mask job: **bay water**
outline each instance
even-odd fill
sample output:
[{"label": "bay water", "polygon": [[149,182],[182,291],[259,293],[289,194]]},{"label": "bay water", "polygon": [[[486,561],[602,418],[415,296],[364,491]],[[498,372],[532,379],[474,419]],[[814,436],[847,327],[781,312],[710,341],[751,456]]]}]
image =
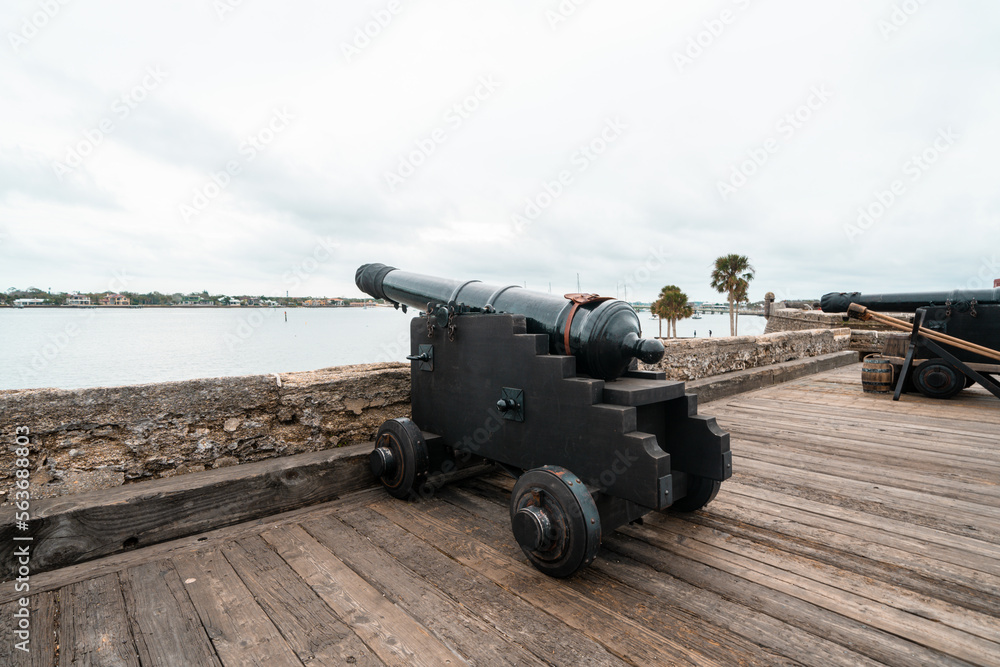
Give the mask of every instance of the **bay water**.
[{"label": "bay water", "polygon": [[[404,360],[409,351],[409,323],[412,316],[390,308],[166,308],[0,308],[0,390],[51,387],[64,389],[140,384],[200,378],[304,371],[342,365]],[[677,323],[680,337],[728,335],[728,315],[705,315]],[[765,320],[761,317],[745,316],[740,318],[740,334],[762,334]],[[647,312],[638,313],[645,336],[655,336],[659,333],[658,322]]]}]

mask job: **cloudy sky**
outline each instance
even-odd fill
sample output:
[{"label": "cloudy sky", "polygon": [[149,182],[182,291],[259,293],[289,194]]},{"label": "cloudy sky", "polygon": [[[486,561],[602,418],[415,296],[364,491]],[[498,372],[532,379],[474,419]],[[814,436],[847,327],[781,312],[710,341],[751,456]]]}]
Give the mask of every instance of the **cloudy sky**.
[{"label": "cloudy sky", "polygon": [[334,3],[299,0],[175,0],[167,4],[100,0],[7,0],[0,19],[0,287],[144,291],[358,296],[352,277],[359,264],[376,260],[414,271],[563,291],[583,290],[613,295],[627,282],[630,297],[650,299],[668,282],[681,286],[694,299],[717,299],[708,278],[714,257],[731,252],[749,255],[758,272],[750,297],[809,298],[834,290],[888,291],[980,287],[1000,275],[1000,112],[1000,6],[995,2],[736,0],[701,1],[511,0],[501,3],[417,0]]}]

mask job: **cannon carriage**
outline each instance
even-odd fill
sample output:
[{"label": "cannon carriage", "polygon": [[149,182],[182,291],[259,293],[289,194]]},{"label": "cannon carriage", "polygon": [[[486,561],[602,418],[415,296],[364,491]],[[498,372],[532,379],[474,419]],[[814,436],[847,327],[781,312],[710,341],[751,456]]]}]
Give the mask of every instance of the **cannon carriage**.
[{"label": "cannon carriage", "polygon": [[[1000,384],[994,376],[1000,375],[1000,288],[990,289],[888,294],[828,293],[821,298],[821,307],[825,313],[845,313],[854,318],[877,321],[902,331],[910,331],[909,344],[902,349],[885,349],[884,354],[893,367],[896,384],[894,400],[898,400],[901,393],[915,390],[931,398],[950,398],[977,382],[1000,399]],[[884,313],[914,313],[912,324],[884,315]]]},{"label": "cannon carriage", "polygon": [[662,372],[635,370],[635,358],[651,363],[663,357],[661,342],[642,338],[637,313],[625,302],[586,294],[556,295],[534,292],[515,286],[494,286],[475,281],[461,282],[402,271],[379,263],[358,268],[356,285],[370,296],[423,311],[411,321],[411,418],[389,420],[380,427],[370,460],[372,471],[393,497],[414,499],[433,490],[434,479],[477,460],[492,462],[516,478],[509,506],[514,537],[531,563],[542,572],[557,577],[567,577],[596,558],[602,535],[657,510],[695,511],[712,500],[732,471],[728,437],[711,418],[697,415],[697,396],[685,393],[683,382],[668,381]]}]

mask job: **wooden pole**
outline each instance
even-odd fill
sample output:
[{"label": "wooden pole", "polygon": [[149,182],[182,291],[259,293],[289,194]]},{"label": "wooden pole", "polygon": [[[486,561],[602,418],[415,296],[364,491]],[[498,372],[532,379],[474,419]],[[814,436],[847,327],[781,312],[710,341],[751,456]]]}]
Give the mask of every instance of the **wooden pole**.
[{"label": "wooden pole", "polygon": [[[995,350],[951,336],[922,327],[919,327],[919,333],[926,338],[970,352],[991,358],[1000,361],[1000,351]],[[896,318],[872,311],[857,304],[850,304],[849,314],[863,320],[874,320],[900,330],[912,332],[912,325]]]}]

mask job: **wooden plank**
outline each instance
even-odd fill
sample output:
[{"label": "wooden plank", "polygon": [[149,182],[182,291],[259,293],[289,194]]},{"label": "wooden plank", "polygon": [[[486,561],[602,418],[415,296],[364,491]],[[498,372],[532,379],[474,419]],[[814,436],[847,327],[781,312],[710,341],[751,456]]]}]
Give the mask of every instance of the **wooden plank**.
[{"label": "wooden plank", "polygon": [[283,526],[264,533],[263,538],[276,549],[281,556],[387,665],[454,665],[467,664],[465,660],[433,636],[420,624],[398,607],[390,602],[299,526]]},{"label": "wooden plank", "polygon": [[[818,667],[837,665],[849,667],[874,663],[855,652],[778,621],[744,605],[736,604],[674,578],[666,576],[627,557],[604,553],[588,568],[567,582],[583,592],[585,582],[591,582],[591,596],[631,617],[663,632],[670,625],[669,616],[681,620],[683,625],[673,630],[693,645],[706,640],[750,652],[750,656],[741,656],[734,650],[730,664],[778,664],[784,659]],[[507,521],[505,508],[487,497],[479,496],[464,488],[450,487],[442,499],[457,504],[477,518],[499,525]],[[490,545],[499,550],[501,545],[497,542]]]},{"label": "wooden plank", "polygon": [[[259,533],[271,527],[295,522],[314,513],[328,512],[332,507],[359,506],[367,503],[374,498],[383,499],[386,491],[380,486],[352,493],[338,500],[281,513],[262,519],[257,519],[207,532],[100,558],[90,561],[32,575],[32,592],[40,592],[54,590],[73,583],[104,574],[113,573],[132,566],[204,549],[210,546],[219,546],[225,541]],[[14,581],[0,583],[0,605],[15,599],[21,595],[15,590]]]},{"label": "wooden plank", "polygon": [[[133,548],[157,543],[332,499],[375,484],[367,459],[371,444],[361,444],[331,450],[286,457],[184,475],[69,496],[35,501],[30,529],[35,538],[32,560],[33,574]],[[13,508],[0,511],[0,572],[14,571]]]},{"label": "wooden plank", "polygon": [[353,529],[334,517],[314,519],[301,525],[313,538],[326,547],[390,601],[397,605],[472,664],[509,665],[532,664],[537,658],[483,621],[471,609],[466,608],[442,594],[433,584],[421,578],[391,556],[377,548]]},{"label": "wooden plank", "polygon": [[1000,561],[997,557],[997,547],[990,543],[973,538],[964,537],[856,510],[819,502],[736,481],[726,481],[726,492],[764,501],[781,511],[785,508],[799,508],[810,513],[812,526],[831,526],[834,530],[885,544],[926,554],[952,565],[963,565],[972,570],[1000,576]]},{"label": "wooden plank", "polygon": [[[931,558],[920,547],[926,545],[912,540],[909,551],[881,544],[882,535],[853,524],[828,522],[818,515],[792,508],[777,509],[770,505],[733,493],[728,493],[722,498],[717,498],[709,510],[687,518],[692,523],[718,530],[724,530],[779,550],[807,557],[895,585],[953,602],[962,606],[1000,617],[1000,578],[959,565]],[[852,534],[816,526],[831,523],[844,532],[848,526],[856,526],[859,530]]]},{"label": "wooden plank", "polygon": [[908,461],[900,461],[887,455],[880,465],[870,461],[854,462],[844,457],[834,459],[805,452],[797,448],[788,448],[779,442],[772,442],[765,445],[741,439],[737,448],[739,460],[749,459],[769,463],[791,469],[799,469],[807,471],[820,470],[827,474],[860,482],[882,483],[889,479],[894,488],[910,490],[990,508],[1000,506],[1000,485],[991,485],[956,479],[923,472],[913,472],[907,468]]},{"label": "wooden plank", "polygon": [[884,406],[874,405],[864,408],[837,405],[829,399],[820,404],[804,403],[764,396],[753,402],[743,402],[717,407],[713,414],[720,415],[725,419],[754,415],[780,421],[786,420],[816,426],[832,425],[856,430],[875,423],[887,433],[897,436],[914,435],[927,438],[952,446],[974,443],[979,439],[992,439],[995,435],[988,426],[991,421],[988,416],[982,415],[983,408],[972,411],[953,411],[947,419],[932,417],[921,412],[897,412]]},{"label": "wooden plank", "polygon": [[462,529],[440,519],[424,509],[436,501],[422,502],[419,507],[401,502],[384,501],[371,507],[398,525],[417,534],[462,563],[474,568],[504,588],[516,594],[540,610],[544,610],[574,628],[584,633],[627,662],[643,665],[661,664],[688,665],[722,665],[710,656],[689,649],[681,643],[667,638],[585,596],[569,589],[561,582],[542,574],[526,563],[514,561],[470,536]]},{"label": "wooden plank", "polygon": [[[57,663],[56,653],[59,641],[56,621],[58,606],[55,592],[37,593],[31,592],[27,597],[28,605],[27,628],[22,627],[23,616],[14,617],[15,613],[21,613],[20,601],[14,601],[0,606],[0,635],[5,643],[5,648],[0,652],[0,656],[7,655],[5,664],[11,667],[51,667]],[[25,635],[17,635],[14,631],[28,633]]]},{"label": "wooden plank", "polygon": [[739,467],[734,463],[734,468],[750,473],[739,477],[740,481],[781,491],[796,487],[798,494],[810,499],[868,511],[873,514],[894,518],[904,517],[909,522],[990,542],[1000,542],[1000,517],[993,508],[925,493],[894,487],[889,479],[880,484],[858,481],[819,472],[801,470],[739,457]]},{"label": "wooden plank", "polygon": [[984,465],[991,469],[1000,467],[1000,453],[995,450],[991,439],[984,436],[974,440],[967,436],[961,437],[959,442],[948,442],[941,438],[925,437],[915,433],[911,427],[909,431],[896,430],[879,421],[855,423],[843,421],[818,424],[789,415],[777,420],[773,415],[748,410],[727,412],[720,420],[736,439],[761,439],[766,442],[776,439],[825,453],[841,450],[858,457],[867,455],[875,459],[872,445],[877,445],[876,451],[896,454],[900,460],[927,465],[931,470],[949,466],[968,473],[970,466]]},{"label": "wooden plank", "polygon": [[165,560],[130,568],[121,573],[120,578],[125,605],[141,665],[210,665],[217,666],[221,664],[177,573],[170,561]]},{"label": "wooden plank", "polygon": [[60,608],[60,643],[59,647],[60,663],[63,667],[136,667],[140,665],[117,576],[111,574],[67,586],[59,592]]},{"label": "wooden plank", "polygon": [[927,399],[921,403],[892,402],[888,399],[863,399],[839,400],[821,392],[813,391],[809,388],[800,388],[796,393],[784,395],[774,394],[754,397],[752,402],[735,402],[733,406],[751,407],[758,410],[770,410],[782,414],[790,414],[818,419],[871,420],[878,416],[886,423],[905,427],[908,422],[911,429],[920,429],[952,437],[960,435],[972,438],[983,436],[991,437],[995,433],[990,427],[996,424],[995,417],[985,410],[983,405],[962,405],[954,399],[944,400]]},{"label": "wooden plank", "polygon": [[256,665],[267,667],[299,666],[303,664],[249,592],[217,547],[201,551],[177,556],[172,561],[222,663],[226,665]]},{"label": "wooden plank", "polygon": [[380,665],[384,664],[316,594],[260,536],[249,536],[227,544],[221,551],[267,615],[303,663],[335,664]]},{"label": "wooden plank", "polygon": [[[645,531],[661,531],[661,535],[654,537],[657,546],[675,545],[680,536],[688,549],[709,565],[738,568],[742,575],[766,583],[770,587],[807,600],[841,614],[970,662],[1000,666],[1000,644],[985,637],[998,638],[996,619],[925,598],[901,589],[888,587],[869,580],[860,580],[845,572],[786,554],[776,554],[738,538],[693,527],[679,520],[658,516],[646,523]],[[633,526],[623,531],[633,535]]]},{"label": "wooden plank", "polygon": [[619,531],[605,541],[604,546],[609,551],[629,557],[658,571],[685,581],[696,587],[752,608],[777,620],[838,644],[884,664],[924,667],[968,667],[969,663],[912,642],[824,608],[809,601],[770,587],[767,582],[744,577],[740,568],[718,567],[701,562],[695,554],[686,552],[681,545],[671,551]]},{"label": "wooden plank", "polygon": [[728,409],[715,415],[727,429],[744,430],[761,435],[773,432],[778,436],[784,428],[792,435],[807,433],[813,438],[820,438],[836,432],[835,445],[842,438],[845,444],[876,442],[880,445],[895,446],[917,454],[946,455],[940,458],[959,457],[960,462],[981,461],[989,465],[996,465],[1000,460],[1000,454],[994,449],[997,439],[990,434],[981,433],[967,434],[938,431],[924,428],[912,418],[905,422],[895,423],[884,420],[884,412],[863,418],[839,416],[835,410],[823,418],[794,413],[794,408],[772,411],[748,408]]},{"label": "wooden plank", "polygon": [[473,569],[442,553],[432,544],[426,542],[369,508],[346,511],[337,508],[336,516],[399,561],[447,594],[459,604],[474,612],[486,622],[535,655],[539,661],[555,665],[599,667],[617,667],[626,664],[586,635],[573,629],[554,618],[547,611],[537,609]]}]

